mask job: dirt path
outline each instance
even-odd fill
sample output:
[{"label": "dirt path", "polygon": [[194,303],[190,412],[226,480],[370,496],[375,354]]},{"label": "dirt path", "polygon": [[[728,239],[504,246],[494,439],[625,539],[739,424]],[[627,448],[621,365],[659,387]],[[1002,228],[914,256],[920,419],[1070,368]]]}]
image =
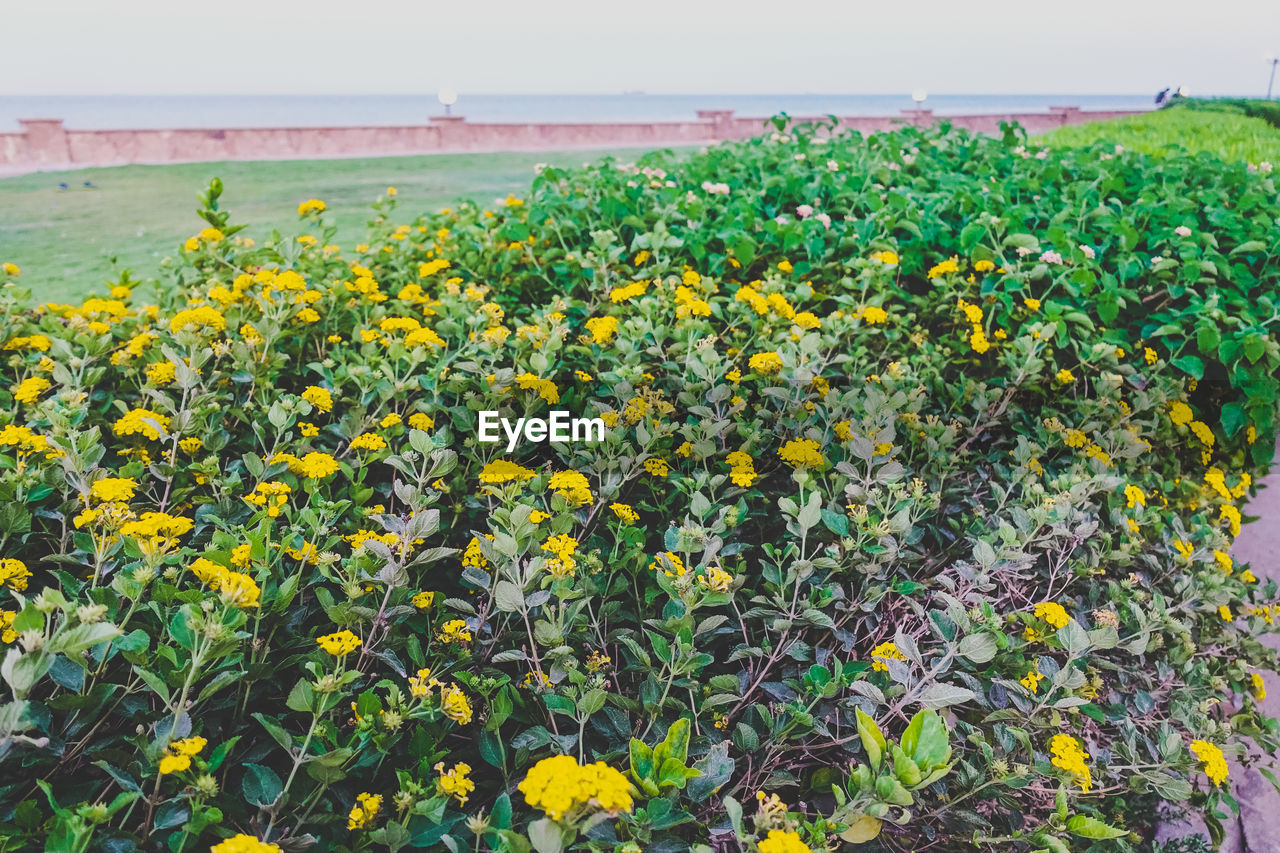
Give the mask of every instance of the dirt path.
[{"label": "dirt path", "polygon": [[[1277,853],[1280,849],[1280,796],[1270,782],[1255,770],[1246,770],[1231,761],[1232,793],[1240,804],[1240,818],[1225,823],[1226,834],[1220,853]],[[1259,519],[1244,526],[1232,549],[1232,555],[1237,566],[1246,563],[1260,579],[1273,578],[1280,582],[1280,465],[1261,481],[1258,495],[1247,505],[1246,514]],[[1268,693],[1262,707],[1269,716],[1280,718],[1280,673],[1266,672],[1264,676]],[[1156,838],[1163,840],[1178,838],[1197,831],[1202,826],[1196,822],[1183,821],[1163,825]],[[1263,638],[1264,643],[1273,648],[1280,648],[1280,635],[1273,634]]]}]

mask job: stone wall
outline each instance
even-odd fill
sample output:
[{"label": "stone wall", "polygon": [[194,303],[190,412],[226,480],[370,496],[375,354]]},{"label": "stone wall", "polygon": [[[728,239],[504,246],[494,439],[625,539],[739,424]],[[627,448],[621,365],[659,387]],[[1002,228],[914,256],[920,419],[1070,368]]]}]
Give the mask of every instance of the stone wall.
[{"label": "stone wall", "polygon": [[[256,128],[147,130],[82,130],[65,128],[62,119],[23,119],[18,133],[0,134],[0,170],[8,174],[75,167],[236,160],[267,160],[402,155],[427,153],[562,150],[614,147],[653,147],[694,145],[753,136],[765,130],[766,119],[737,117],[730,110],[701,110],[693,121],[625,123],[469,123],[462,117],[435,117],[427,125],[374,127]],[[1018,122],[1030,132],[1041,132],[1067,124],[1133,115],[1135,111],[1083,111],[1075,107],[1051,107],[1049,112],[945,117],[952,124],[985,133],[997,132],[1002,121]],[[904,110],[900,116],[839,118],[840,126],[869,133],[905,123],[928,124],[941,119],[928,110]]]}]

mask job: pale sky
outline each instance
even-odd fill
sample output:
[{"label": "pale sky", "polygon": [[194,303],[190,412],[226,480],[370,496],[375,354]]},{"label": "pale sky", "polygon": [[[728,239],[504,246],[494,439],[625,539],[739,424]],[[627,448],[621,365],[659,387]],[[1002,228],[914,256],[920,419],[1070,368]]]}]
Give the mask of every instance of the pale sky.
[{"label": "pale sky", "polygon": [[1194,94],[1263,94],[1269,68],[1263,56],[1280,52],[1280,3],[1275,0],[926,0],[870,3],[865,0],[524,0],[51,0],[0,0],[0,94],[297,93],[433,93],[446,86],[464,93],[612,93],[630,90],[663,93],[894,93],[921,87],[936,93],[1149,93],[1170,85],[1182,85]]}]

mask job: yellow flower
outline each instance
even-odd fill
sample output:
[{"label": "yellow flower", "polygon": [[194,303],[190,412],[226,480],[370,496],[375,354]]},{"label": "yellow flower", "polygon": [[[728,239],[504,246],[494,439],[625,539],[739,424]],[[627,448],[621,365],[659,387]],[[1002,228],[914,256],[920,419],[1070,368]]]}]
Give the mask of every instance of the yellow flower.
[{"label": "yellow flower", "polygon": [[132,478],[118,478],[106,477],[95,481],[91,487],[91,496],[99,502],[127,502],[133,498],[137,483]]},{"label": "yellow flower", "polygon": [[186,755],[166,755],[161,758],[159,765],[159,771],[160,775],[167,775],[188,770],[191,765],[191,758]]},{"label": "yellow flower", "polygon": [[589,318],[585,324],[587,331],[591,334],[593,342],[597,344],[605,344],[611,341],[617,333],[619,326],[619,321],[615,316]]},{"label": "yellow flower", "polygon": [[210,853],[281,853],[281,849],[277,844],[261,841],[252,835],[238,834],[210,847]]},{"label": "yellow flower", "polygon": [[908,658],[897,647],[895,643],[889,641],[880,644],[872,650],[870,657],[872,661],[872,667],[874,671],[888,671],[888,667],[884,660],[893,660],[904,661]]},{"label": "yellow flower", "polygon": [[1030,692],[1034,694],[1038,692],[1038,684],[1046,677],[1037,669],[1033,669],[1026,674],[1019,682]]},{"label": "yellow flower", "polygon": [[339,468],[337,461],[329,454],[318,452],[307,453],[302,459],[296,461],[296,465],[290,465],[292,471],[296,466],[296,473],[308,479],[323,479],[337,472]]},{"label": "yellow flower", "polygon": [[669,465],[665,460],[655,457],[651,457],[644,462],[644,469],[652,476],[662,478],[668,477],[669,472]]},{"label": "yellow flower", "polygon": [[786,442],[783,447],[778,450],[778,454],[784,462],[796,468],[805,467],[819,468],[825,464],[825,459],[821,452],[819,443],[811,439],[793,439]]},{"label": "yellow flower", "polygon": [[609,506],[610,510],[623,522],[627,524],[633,524],[639,520],[639,515],[635,511],[631,505],[614,502]]},{"label": "yellow flower", "polygon": [[1194,416],[1190,407],[1185,403],[1181,401],[1175,401],[1169,404],[1169,409],[1170,419],[1177,425],[1185,425],[1191,422]]},{"label": "yellow flower", "polygon": [[0,267],[4,274],[11,277],[18,277],[21,273],[21,269],[17,264],[10,262],[4,262]]},{"label": "yellow flower", "polygon": [[562,497],[572,506],[578,507],[592,502],[593,497],[587,477],[576,471],[561,471],[552,475],[549,482],[549,487]]},{"label": "yellow flower", "polygon": [[472,719],[473,712],[469,701],[461,689],[455,684],[451,684],[442,690],[441,699],[441,709],[445,716],[457,723],[463,725],[469,724]]},{"label": "yellow flower", "polygon": [[375,451],[383,449],[387,447],[386,441],[380,436],[375,433],[364,433],[352,440],[350,447],[355,450],[364,450]]},{"label": "yellow flower", "polygon": [[535,477],[535,472],[503,459],[499,459],[485,465],[478,476],[479,481],[484,484],[497,485],[515,481],[524,481]]},{"label": "yellow flower", "polygon": [[1091,771],[1087,764],[1089,756],[1085,753],[1076,739],[1068,735],[1062,734],[1055,734],[1051,741],[1051,760],[1052,764],[1071,773],[1083,792],[1088,793],[1092,786]]},{"label": "yellow flower", "polygon": [[193,757],[203,750],[207,744],[207,740],[202,737],[192,737],[171,742],[167,748],[177,755],[184,755],[189,757]]},{"label": "yellow flower", "polygon": [[11,388],[16,402],[30,405],[36,402],[41,394],[51,386],[50,381],[42,377],[29,377]]},{"label": "yellow flower", "polygon": [[939,278],[946,274],[955,273],[959,271],[958,259],[957,255],[952,257],[933,266],[927,273],[927,278],[932,279]]},{"label": "yellow flower", "polygon": [[362,793],[357,796],[357,801],[353,806],[350,812],[347,826],[349,830],[357,830],[363,828],[375,819],[380,810],[382,799],[380,795],[374,795],[367,793]]},{"label": "yellow flower", "polygon": [[811,853],[811,848],[803,842],[801,838],[796,832],[774,829],[770,829],[766,838],[758,842],[757,847],[760,853]]},{"label": "yellow flower", "polygon": [[755,471],[752,456],[742,451],[733,451],[726,456],[726,462],[731,466],[730,479],[735,485],[745,488],[753,484],[758,475]]},{"label": "yellow flower", "polygon": [[610,300],[615,304],[626,301],[644,295],[647,291],[649,283],[647,280],[640,280],[627,285],[612,288],[610,292]]},{"label": "yellow flower", "polygon": [[866,306],[859,309],[856,316],[871,325],[884,324],[888,319],[888,313],[882,307],[876,306]]},{"label": "yellow flower", "polygon": [[434,768],[440,775],[437,781],[437,789],[441,795],[456,798],[460,806],[465,805],[469,796],[475,789],[475,783],[468,777],[471,770],[470,765],[465,763],[457,763],[446,772],[444,762],[436,763]]},{"label": "yellow flower", "polygon": [[435,425],[432,418],[424,413],[420,412],[415,412],[409,416],[408,423],[411,428],[423,431],[427,431],[433,429]]},{"label": "yellow flower", "polygon": [[1267,693],[1265,681],[1262,675],[1257,672],[1250,673],[1250,691],[1254,698],[1260,702],[1266,699]]},{"label": "yellow flower", "polygon": [[631,812],[633,805],[631,785],[623,774],[603,762],[582,766],[572,755],[561,755],[542,759],[532,767],[517,787],[531,807],[542,810],[551,820],[560,820],[569,813],[597,809],[616,815],[621,812]]},{"label": "yellow flower", "polygon": [[25,590],[32,575],[23,562],[19,560],[10,558],[0,559],[0,588],[7,586],[14,590],[19,591]]},{"label": "yellow flower", "polygon": [[1192,740],[1191,750],[1202,764],[1205,773],[1215,786],[1221,786],[1222,782],[1226,780],[1229,774],[1229,768],[1221,749],[1212,743],[1202,740]]},{"label": "yellow flower", "polygon": [[362,644],[360,638],[348,630],[344,630],[316,638],[318,645],[326,652],[335,657],[342,657],[352,652]]},{"label": "yellow flower", "polygon": [[1024,306],[1031,311],[1038,311],[1041,307],[1041,302],[1039,299],[1031,298],[1024,298]]},{"label": "yellow flower", "polygon": [[315,198],[302,202],[298,208],[298,216],[305,216],[311,213],[318,213],[323,212],[326,208],[325,202]]},{"label": "yellow flower", "polygon": [[441,627],[438,637],[439,640],[446,643],[465,643],[472,641],[472,634],[468,629],[465,620],[460,619],[456,619],[445,622]]},{"label": "yellow flower", "polygon": [[167,431],[170,421],[168,417],[147,409],[136,408],[129,411],[114,422],[112,431],[118,436],[140,435],[144,438],[153,441],[160,439],[162,431]]},{"label": "yellow flower", "polygon": [[307,387],[300,396],[318,410],[328,413],[332,410],[333,403],[331,393],[326,389],[322,387],[313,385]]},{"label": "yellow flower", "polygon": [[1057,381],[1062,384],[1068,384],[1074,381],[1075,377],[1071,371],[1065,368],[1058,370],[1056,377]]},{"label": "yellow flower", "polygon": [[1230,608],[1226,605],[1222,605],[1218,607],[1219,617],[1225,622],[1230,622],[1234,621],[1234,616]]},{"label": "yellow flower", "polygon": [[1138,506],[1145,507],[1146,496],[1143,490],[1136,486],[1130,484],[1125,486],[1124,492],[1128,508],[1132,509]]},{"label": "yellow flower", "polygon": [[778,373],[782,369],[783,363],[777,352],[769,351],[754,354],[749,359],[748,365],[750,369],[761,375],[768,376]]},{"label": "yellow flower", "polygon": [[421,591],[412,596],[411,600],[411,604],[416,608],[423,610],[429,609],[433,604],[435,597],[435,592],[427,591]]},{"label": "yellow flower", "polygon": [[223,315],[216,309],[209,306],[201,306],[177,312],[172,318],[170,324],[171,331],[175,333],[185,330],[192,330],[202,328],[218,331],[226,330],[226,321]]},{"label": "yellow flower", "polygon": [[1035,616],[1044,620],[1055,629],[1063,628],[1070,623],[1071,618],[1067,612],[1060,604],[1053,602],[1043,602],[1036,605],[1034,611]]},{"label": "yellow flower", "polygon": [[291,492],[291,487],[284,483],[278,482],[259,483],[253,492],[245,497],[246,501],[259,507],[267,509],[269,517],[274,518],[279,516],[281,507],[287,504],[288,496]]},{"label": "yellow flower", "polygon": [[897,265],[899,262],[899,256],[893,251],[886,250],[871,254],[871,258],[877,260],[883,264],[888,265]]}]

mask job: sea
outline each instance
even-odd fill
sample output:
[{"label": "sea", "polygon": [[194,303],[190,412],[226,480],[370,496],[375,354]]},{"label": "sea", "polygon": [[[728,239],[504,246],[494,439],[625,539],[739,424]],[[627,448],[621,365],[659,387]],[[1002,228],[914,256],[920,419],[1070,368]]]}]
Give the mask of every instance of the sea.
[{"label": "sea", "polygon": [[[69,129],[134,129],[414,125],[446,113],[435,92],[413,95],[0,95],[0,132],[17,130],[19,118],[62,118]],[[784,111],[795,116],[842,115],[892,115],[915,106],[911,93],[881,94],[655,94],[638,92],[614,94],[459,94],[450,112],[476,122],[629,122],[693,120],[698,109],[730,109],[745,117],[767,117]],[[1153,107],[1153,94],[929,94],[923,104],[939,116],[1011,112],[1042,112],[1055,105],[1072,105],[1087,109],[1141,109]]]}]

